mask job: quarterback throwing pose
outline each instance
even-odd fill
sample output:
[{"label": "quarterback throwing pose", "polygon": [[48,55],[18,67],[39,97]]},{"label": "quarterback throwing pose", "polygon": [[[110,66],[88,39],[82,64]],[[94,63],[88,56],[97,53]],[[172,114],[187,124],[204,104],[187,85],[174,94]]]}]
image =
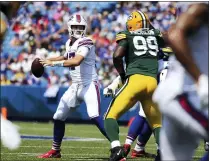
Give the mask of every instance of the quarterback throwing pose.
[{"label": "quarterback throwing pose", "polygon": [[201,138],[208,139],[208,104],[208,62],[208,45],[209,43],[208,38],[209,28],[208,24],[209,18],[209,9],[208,4],[200,2],[195,3],[191,2],[180,2],[179,5],[178,11],[183,12],[178,18],[177,21],[169,31],[168,36],[169,42],[177,58],[172,61],[167,78],[164,82],[160,84],[154,94],[153,98],[159,105],[160,109],[164,115],[163,127],[161,133],[161,144],[162,159],[163,161],[174,160],[191,160],[195,150]]},{"label": "quarterback throwing pose", "polygon": [[65,129],[65,121],[69,115],[70,109],[80,105],[83,100],[86,104],[87,108],[87,112],[90,118],[96,125],[104,136],[106,136],[103,123],[103,119],[99,116],[100,102],[100,98],[98,78],[95,67],[96,56],[95,51],[95,47],[91,39],[85,36],[87,24],[84,18],[81,15],[77,14],[71,17],[68,22],[68,27],[70,38],[66,43],[66,53],[62,56],[56,58],[52,58],[47,60],[39,60],[45,66],[52,66],[69,67],[72,80],[72,84],[64,94],[61,99],[56,112],[53,117],[54,121],[54,136],[52,148],[50,151],[38,157],[41,158],[61,158],[60,149],[61,143],[64,135]]},{"label": "quarterback throwing pose", "polygon": [[[110,139],[111,145],[111,150],[110,161],[117,161],[123,159],[126,155],[124,148],[120,146],[119,137],[119,127],[116,120],[123,114],[139,101],[141,102],[146,116],[154,132],[157,144],[159,144],[159,133],[161,126],[161,115],[156,105],[152,100],[152,95],[157,86],[157,73],[158,69],[157,54],[161,46],[164,42],[159,31],[155,29],[150,29],[150,23],[147,16],[143,12],[139,11],[135,11],[130,14],[126,23],[127,30],[117,34],[116,39],[118,45],[114,53],[113,57],[113,61],[114,65],[118,72],[121,77],[121,80],[125,83],[115,96],[111,102],[106,114],[105,119],[105,127],[107,134]],[[123,57],[125,57],[126,67],[126,74],[123,65]],[[157,155],[156,160],[160,160],[159,150]]]}]

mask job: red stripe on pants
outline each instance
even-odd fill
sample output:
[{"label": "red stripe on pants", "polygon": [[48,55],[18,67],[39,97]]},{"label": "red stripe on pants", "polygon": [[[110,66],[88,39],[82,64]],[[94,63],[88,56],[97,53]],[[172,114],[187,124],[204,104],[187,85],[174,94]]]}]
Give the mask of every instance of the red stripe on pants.
[{"label": "red stripe on pants", "polygon": [[97,94],[98,106],[98,110],[100,116],[100,91],[98,86],[95,82],[95,86]]},{"label": "red stripe on pants", "polygon": [[184,110],[188,113],[195,119],[208,131],[209,129],[208,119],[206,119],[206,117],[199,112],[193,107],[188,100],[186,95],[182,95],[178,97],[179,102]]}]

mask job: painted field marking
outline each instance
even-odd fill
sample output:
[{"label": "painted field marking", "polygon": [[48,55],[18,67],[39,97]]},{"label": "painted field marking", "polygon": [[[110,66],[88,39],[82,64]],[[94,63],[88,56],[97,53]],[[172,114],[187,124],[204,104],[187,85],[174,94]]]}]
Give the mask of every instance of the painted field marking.
[{"label": "painted field marking", "polygon": [[[30,128],[26,127],[28,128],[22,127],[19,129],[26,130],[26,129],[32,131],[32,130],[37,131],[52,131],[53,126],[52,128],[51,128],[37,127],[39,128],[35,127],[30,127],[32,128],[28,127]],[[80,129],[81,133],[85,134],[83,133],[88,133],[89,135],[89,133],[93,134],[97,134],[101,132],[97,131],[93,131],[81,130]],[[128,134],[126,133],[119,133],[120,136],[125,136]],[[66,130],[67,132],[69,132],[67,131],[72,132],[71,130]]]},{"label": "painted field marking", "polygon": [[[110,149],[110,147],[79,147],[81,149]],[[51,146],[19,146],[22,148],[48,148]],[[78,147],[73,146],[62,146],[62,148],[71,149],[78,149]],[[204,152],[206,151],[203,149],[198,149],[195,151]],[[146,147],[146,149],[150,150],[154,150],[154,148],[150,147]]]},{"label": "painted field marking", "polygon": [[[103,141],[107,139],[95,138],[89,138],[73,137],[65,137],[64,136],[63,141],[82,141],[86,142],[91,141]],[[25,140],[53,140],[53,137],[52,136],[48,136],[32,135],[21,135],[21,138]]]},{"label": "painted field marking", "polygon": [[[1,153],[1,154],[10,155],[18,155],[23,156],[21,155],[35,156],[41,155],[43,153],[3,153],[5,152]],[[82,154],[84,156],[97,156],[102,157],[102,155],[100,154],[92,154],[88,153],[90,154]],[[74,153],[70,154],[61,154],[64,156],[81,156],[81,154],[72,154]],[[199,156],[195,155],[197,156],[193,156],[193,158],[198,158],[203,156]],[[79,158],[84,158],[87,159],[85,157],[81,157]]]}]

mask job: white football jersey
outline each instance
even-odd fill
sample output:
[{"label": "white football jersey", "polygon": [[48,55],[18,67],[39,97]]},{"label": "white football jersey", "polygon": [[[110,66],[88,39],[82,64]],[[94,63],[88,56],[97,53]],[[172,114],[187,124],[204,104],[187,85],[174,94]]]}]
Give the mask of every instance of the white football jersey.
[{"label": "white football jersey", "polygon": [[90,38],[86,37],[84,37],[77,39],[70,47],[70,44],[71,40],[69,39],[66,43],[66,51],[64,55],[65,58],[72,59],[75,55],[80,48],[82,50],[80,51],[87,50],[88,48],[88,52],[84,54],[81,51],[80,53],[83,57],[84,55],[84,59],[79,66],[69,68],[71,77],[72,78],[72,82],[75,83],[86,85],[92,82],[93,81],[98,81],[98,78],[96,70],[96,62],[95,45],[94,47],[93,42]]}]

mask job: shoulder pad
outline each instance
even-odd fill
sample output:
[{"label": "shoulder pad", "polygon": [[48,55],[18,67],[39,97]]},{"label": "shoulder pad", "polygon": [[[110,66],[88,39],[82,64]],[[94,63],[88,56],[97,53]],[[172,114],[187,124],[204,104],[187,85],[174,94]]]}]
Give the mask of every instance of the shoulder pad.
[{"label": "shoulder pad", "polygon": [[82,37],[84,38],[80,38],[78,43],[78,47],[83,46],[88,46],[86,45],[90,46],[88,45],[93,45],[93,42],[91,38],[87,37]]},{"label": "shoulder pad", "polygon": [[119,32],[116,36],[116,42],[121,40],[126,39],[126,32],[124,30],[123,32]]}]

